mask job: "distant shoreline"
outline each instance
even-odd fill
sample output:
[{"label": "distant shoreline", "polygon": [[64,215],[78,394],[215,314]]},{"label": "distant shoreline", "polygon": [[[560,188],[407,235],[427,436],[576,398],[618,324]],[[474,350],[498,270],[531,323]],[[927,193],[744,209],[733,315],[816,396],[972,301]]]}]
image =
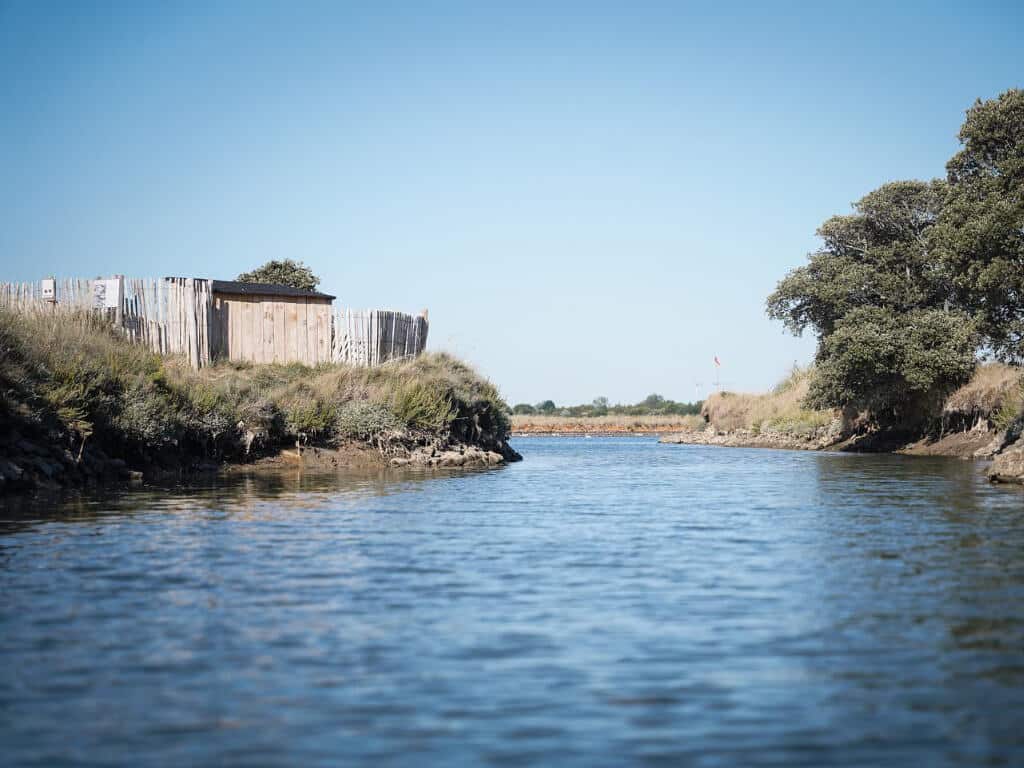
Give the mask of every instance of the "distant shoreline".
[{"label": "distant shoreline", "polygon": [[511,418],[511,436],[550,435],[587,435],[596,436],[635,435],[639,434],[654,435],[665,434],[703,427],[705,421],[698,415],[657,415],[625,416],[615,415],[593,416],[527,415],[514,414]]}]

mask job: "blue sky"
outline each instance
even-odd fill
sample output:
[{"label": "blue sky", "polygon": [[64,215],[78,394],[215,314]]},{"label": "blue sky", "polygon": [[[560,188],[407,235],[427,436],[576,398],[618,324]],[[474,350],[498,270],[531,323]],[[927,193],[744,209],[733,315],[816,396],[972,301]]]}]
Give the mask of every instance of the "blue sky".
[{"label": "blue sky", "polygon": [[764,316],[764,298],[786,271],[802,263],[819,223],[886,180],[941,176],[968,105],[1024,83],[1024,4],[1014,2],[908,3],[476,3],[12,3],[0,0],[0,280],[109,274],[230,277],[274,257],[305,260],[346,306],[431,310],[431,347],[463,355],[494,380],[510,401],[586,402],[597,396],[632,402],[654,391],[681,400],[708,391],[716,353],[731,389],[764,389],[813,352],[813,339],[794,339]]}]

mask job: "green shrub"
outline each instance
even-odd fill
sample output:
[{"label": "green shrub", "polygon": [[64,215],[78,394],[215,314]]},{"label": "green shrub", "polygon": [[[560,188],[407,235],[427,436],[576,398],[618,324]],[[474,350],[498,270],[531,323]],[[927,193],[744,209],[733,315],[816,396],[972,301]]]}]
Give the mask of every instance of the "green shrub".
[{"label": "green shrub", "polygon": [[329,437],[334,429],[338,415],[338,406],[315,398],[305,399],[297,399],[283,405],[284,424],[286,432],[291,436],[311,438]]},{"label": "green shrub", "polygon": [[341,405],[334,424],[335,437],[340,438],[360,439],[364,440],[385,432],[399,429],[401,425],[397,417],[384,405],[367,401],[352,401]]},{"label": "green shrub", "polygon": [[1024,420],[1024,385],[1020,385],[1006,395],[1006,396],[993,416],[992,421],[998,431],[1007,431],[1015,422]]},{"label": "green shrub", "polygon": [[110,418],[111,426],[122,433],[127,440],[153,447],[160,447],[172,444],[179,438],[183,425],[179,412],[166,393],[161,391],[157,385],[140,377],[123,389],[118,398],[118,409],[112,413]]},{"label": "green shrub", "polygon": [[413,381],[405,381],[395,389],[391,401],[391,410],[399,421],[411,429],[435,432],[446,431],[458,412],[447,389],[436,382]]}]

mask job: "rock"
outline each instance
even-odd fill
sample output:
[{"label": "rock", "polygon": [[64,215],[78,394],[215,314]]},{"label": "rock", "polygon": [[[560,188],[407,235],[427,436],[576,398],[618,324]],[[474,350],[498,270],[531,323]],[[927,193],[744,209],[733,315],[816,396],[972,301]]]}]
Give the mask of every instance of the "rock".
[{"label": "rock", "polygon": [[457,451],[444,451],[439,458],[439,464],[442,466],[461,466],[466,462],[466,457]]},{"label": "rock", "polygon": [[60,472],[61,467],[41,458],[37,458],[31,461],[31,465],[34,467],[49,480],[53,480]]},{"label": "rock", "polygon": [[129,470],[128,474],[129,480],[133,483],[141,483],[144,478],[143,472],[135,470]]},{"label": "rock", "polygon": [[1004,437],[1002,434],[997,434],[987,445],[977,450],[973,453],[973,458],[984,459],[991,458],[998,453],[999,449],[1001,448]]},{"label": "rock", "polygon": [[1024,484],[1024,440],[1020,440],[997,455],[987,473],[990,480],[994,482],[1009,483],[1019,483]]},{"label": "rock", "polygon": [[33,455],[38,455],[46,452],[40,446],[26,439],[20,439],[16,444],[16,448],[24,454]]},{"label": "rock", "polygon": [[18,465],[11,461],[0,459],[0,476],[11,482],[16,482],[21,480],[25,471]]},{"label": "rock", "polygon": [[410,465],[413,461],[409,458],[395,457],[390,460],[390,465],[394,467],[401,467]]},{"label": "rock", "polygon": [[504,457],[499,453],[492,451],[488,451],[485,455],[485,459],[487,464],[494,465],[500,464],[504,462]]},{"label": "rock", "polygon": [[83,457],[81,464],[83,471],[88,475],[98,476],[104,473],[104,463],[90,452],[86,452]]}]

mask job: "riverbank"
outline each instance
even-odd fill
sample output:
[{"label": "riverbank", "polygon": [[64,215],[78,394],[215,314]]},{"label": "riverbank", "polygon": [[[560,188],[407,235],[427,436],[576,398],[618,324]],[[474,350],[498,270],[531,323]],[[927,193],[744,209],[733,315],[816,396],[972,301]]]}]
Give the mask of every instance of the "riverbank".
[{"label": "riverbank", "polygon": [[711,427],[705,429],[680,432],[661,436],[659,442],[669,444],[706,445],[711,446],[819,451],[826,450],[869,453],[893,453],[897,454],[990,460],[1001,452],[1006,439],[1005,434],[986,430],[952,434],[936,439],[928,438],[914,439],[907,435],[869,433],[858,435],[843,435],[838,419],[834,424],[807,434],[759,433],[744,429],[720,432]]},{"label": "riverbank", "polygon": [[990,475],[999,482],[1024,482],[1024,470],[1014,448],[1020,435],[1024,405],[1021,370],[1012,366],[989,364],[979,366],[971,380],[949,396],[931,422],[916,429],[900,432],[875,430],[857,415],[845,419],[838,411],[809,409],[804,406],[814,371],[797,368],[770,392],[758,394],[717,392],[708,397],[699,416],[666,415],[583,417],[548,415],[512,415],[512,435],[575,435],[606,436],[642,434],[659,436],[661,443],[815,451],[822,450],[940,456],[968,459],[994,460]]},{"label": "riverbank", "polygon": [[980,365],[969,382],[952,393],[944,402],[941,409],[930,421],[903,431],[874,429],[861,415],[844,415],[836,411],[810,411],[803,406],[813,372],[798,369],[770,393],[754,395],[724,392],[712,394],[702,407],[705,428],[682,430],[661,437],[661,443],[745,447],[883,453],[993,460],[989,475],[994,481],[1024,483],[1024,442],[1020,441],[1024,420],[1024,384],[1020,368],[998,364]]},{"label": "riverbank", "polygon": [[284,461],[307,461],[319,453],[329,453],[335,462],[376,462],[383,466],[488,466],[521,458],[507,443],[511,429],[506,408],[495,387],[465,364],[448,355],[435,353],[371,368],[342,365],[261,365],[221,363],[196,371],[177,358],[163,358],[126,341],[101,321],[89,315],[56,318],[0,313],[0,493],[103,483],[172,479],[278,456]]}]

